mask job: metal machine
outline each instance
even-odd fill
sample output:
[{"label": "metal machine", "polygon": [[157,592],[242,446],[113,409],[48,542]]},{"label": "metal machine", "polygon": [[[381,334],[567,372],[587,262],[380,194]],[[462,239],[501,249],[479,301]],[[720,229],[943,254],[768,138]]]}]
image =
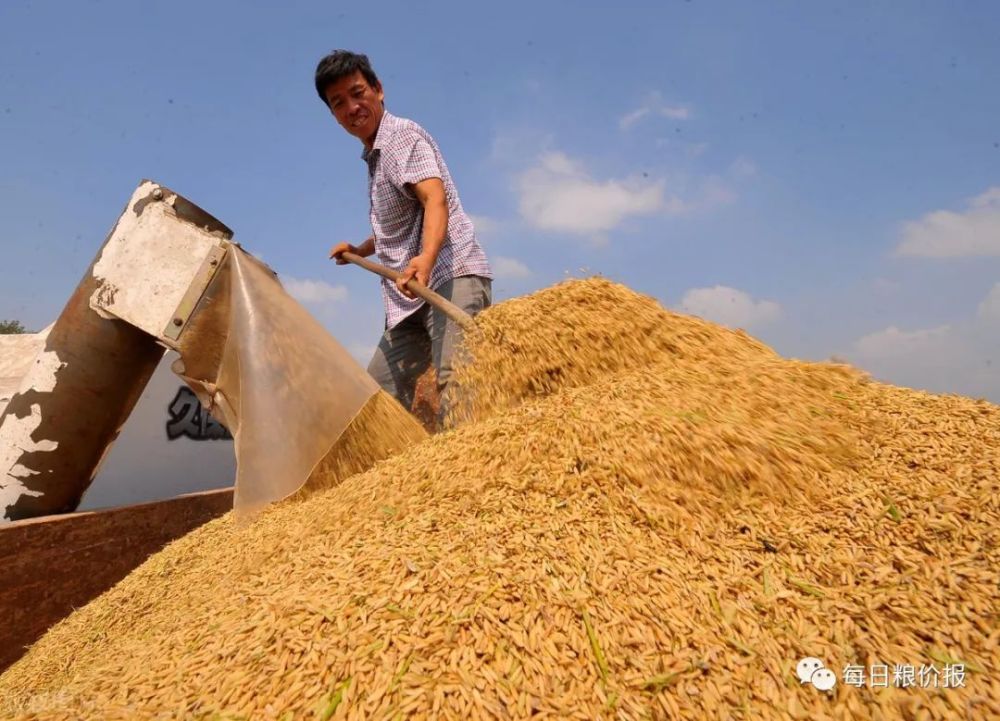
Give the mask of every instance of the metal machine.
[{"label": "metal machine", "polygon": [[[182,196],[152,181],[141,182],[55,323],[51,327],[0,414],[0,523],[76,510],[167,348],[180,355],[172,368],[234,436],[237,461],[236,510],[254,511],[297,490],[378,387],[341,346],[282,288],[275,274],[234,242],[232,230]],[[284,430],[277,438],[270,430],[277,424]]]}]

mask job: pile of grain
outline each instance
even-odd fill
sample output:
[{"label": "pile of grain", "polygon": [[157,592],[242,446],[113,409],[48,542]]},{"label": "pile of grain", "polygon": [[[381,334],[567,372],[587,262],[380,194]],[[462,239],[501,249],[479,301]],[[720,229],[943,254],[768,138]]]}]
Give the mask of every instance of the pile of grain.
[{"label": "pile of grain", "polygon": [[[926,394],[872,382],[848,366],[787,361],[748,336],[670,312],[620,286],[594,280],[568,283],[493,308],[479,317],[485,333],[473,348],[476,361],[462,373],[468,423],[425,441],[328,490],[274,508],[248,529],[221,518],[173,543],[110,591],[60,624],[0,679],[0,700],[29,719],[163,719],[494,718],[989,718],[1000,713],[997,569],[1000,565],[1000,408],[982,401]],[[966,664],[965,688],[856,688],[840,683],[828,694],[798,683],[794,666],[803,656],[816,656],[838,672],[847,664]]]},{"label": "pile of grain", "polygon": [[427,432],[416,417],[405,411],[395,399],[383,390],[378,390],[365,404],[352,420],[324,458],[317,464],[303,488],[294,496],[295,501],[322,489],[338,485],[344,480],[399,452],[414,446],[427,437]]},{"label": "pile of grain", "polygon": [[467,390],[455,411],[462,421],[484,417],[530,398],[547,395],[556,389],[598,382],[613,373],[631,369],[650,369],[683,362],[711,373],[716,362],[741,364],[778,357],[773,350],[741,331],[732,331],[695,318],[666,312],[654,299],[637,294],[624,286],[597,278],[586,281],[570,281],[526,297],[512,299],[476,318],[482,334],[470,336],[470,353],[477,362],[456,372],[457,380]]}]

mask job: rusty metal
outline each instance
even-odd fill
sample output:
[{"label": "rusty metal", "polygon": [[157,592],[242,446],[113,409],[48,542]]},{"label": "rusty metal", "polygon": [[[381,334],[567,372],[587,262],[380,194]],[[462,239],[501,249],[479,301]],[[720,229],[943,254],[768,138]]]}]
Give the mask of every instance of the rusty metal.
[{"label": "rusty metal", "polygon": [[[0,522],[73,511],[90,485],[101,462],[131,412],[165,351],[153,336],[119,319],[101,317],[91,306],[91,298],[102,289],[92,270],[102,254],[98,252],[48,335],[43,352],[55,352],[59,364],[51,390],[30,389],[13,395],[0,417],[0,432],[8,419],[41,418],[30,438],[37,443],[46,442],[52,449],[15,450],[14,465],[0,468],[0,490],[15,488],[15,497],[8,493],[0,507]],[[179,196],[172,200],[176,219],[199,226],[222,239],[232,238],[232,230],[186,199]],[[133,212],[140,216],[148,203],[176,194],[160,185],[138,202],[130,203],[122,214]],[[116,224],[102,246],[102,250],[115,232]]]},{"label": "rusty metal", "polygon": [[226,247],[220,246],[211,250],[194,277],[188,289],[174,313],[173,321],[163,330],[163,336],[171,341],[177,342],[181,334],[203,295],[221,266],[219,261],[226,256]]},{"label": "rusty metal", "polygon": [[0,525],[0,604],[0,674],[20,657],[50,627],[117,583],[151,554],[157,552],[166,544],[232,509],[232,488],[186,495],[168,500],[118,508],[33,519]]}]

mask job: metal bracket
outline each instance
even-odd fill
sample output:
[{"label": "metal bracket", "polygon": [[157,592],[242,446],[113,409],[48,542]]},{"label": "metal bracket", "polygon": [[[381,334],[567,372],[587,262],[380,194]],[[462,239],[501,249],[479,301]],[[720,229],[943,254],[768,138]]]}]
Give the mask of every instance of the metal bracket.
[{"label": "metal bracket", "polygon": [[179,339],[191,316],[205,292],[221,266],[227,252],[227,244],[212,247],[196,274],[173,314],[171,321],[162,332],[165,338],[175,342]]}]

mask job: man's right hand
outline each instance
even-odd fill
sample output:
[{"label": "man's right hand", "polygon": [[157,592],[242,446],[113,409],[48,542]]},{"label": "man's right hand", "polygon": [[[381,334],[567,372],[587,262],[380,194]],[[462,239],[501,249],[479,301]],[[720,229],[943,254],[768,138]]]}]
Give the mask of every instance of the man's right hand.
[{"label": "man's right hand", "polygon": [[371,236],[359,246],[355,246],[347,242],[343,242],[339,243],[332,248],[330,252],[330,259],[336,259],[337,264],[342,265],[348,262],[341,257],[344,252],[350,252],[362,257],[368,257],[375,254],[375,236]]},{"label": "man's right hand", "polygon": [[341,257],[344,252],[348,252],[360,255],[360,249],[356,246],[347,242],[340,242],[331,249],[329,258],[336,260],[337,265],[343,265],[349,262]]}]

